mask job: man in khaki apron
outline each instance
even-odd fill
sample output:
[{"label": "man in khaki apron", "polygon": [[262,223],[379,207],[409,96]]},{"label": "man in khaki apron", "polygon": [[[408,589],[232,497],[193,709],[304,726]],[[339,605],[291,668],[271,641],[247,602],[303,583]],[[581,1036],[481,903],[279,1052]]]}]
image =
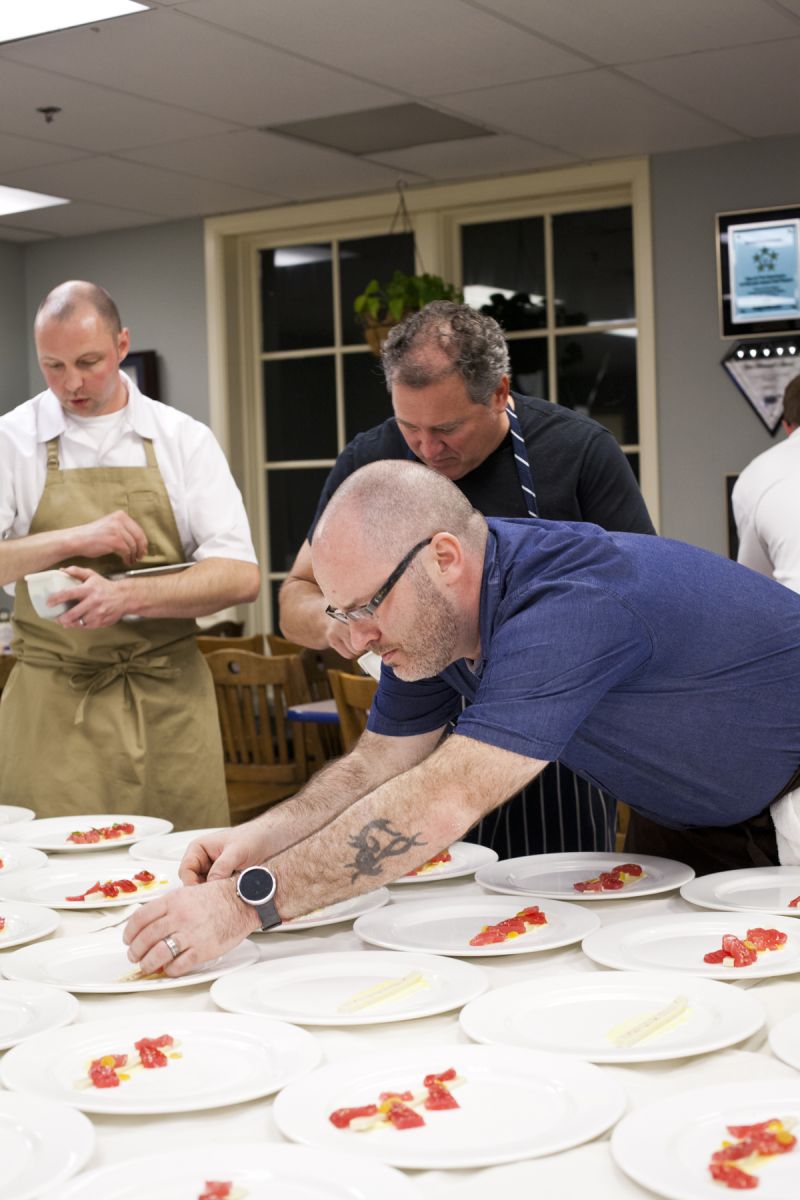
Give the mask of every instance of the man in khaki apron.
[{"label": "man in khaki apron", "polygon": [[[184,414],[145,398],[119,369],[130,345],[111,297],[91,283],[68,282],[53,290],[41,304],[35,323],[37,354],[49,389],[0,419],[0,584],[15,583],[14,648],[18,661],[0,702],[0,794],[5,802],[28,805],[40,816],[103,812],[166,816],[179,829],[229,823],[221,742],[211,677],[195,643],[195,617],[256,598],[260,579],[240,494],[211,431]],[[56,620],[36,615],[23,576],[55,567],[67,568],[75,583],[52,599],[73,605]],[[180,574],[110,579],[122,571],[191,561],[196,565]]]}]

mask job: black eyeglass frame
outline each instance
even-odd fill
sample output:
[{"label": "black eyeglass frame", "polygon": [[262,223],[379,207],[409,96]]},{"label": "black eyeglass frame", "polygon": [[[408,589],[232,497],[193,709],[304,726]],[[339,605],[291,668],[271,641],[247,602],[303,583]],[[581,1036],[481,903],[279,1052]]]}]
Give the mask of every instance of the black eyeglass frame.
[{"label": "black eyeglass frame", "polygon": [[325,608],[326,615],[342,623],[346,624],[352,621],[361,621],[370,619],[383,601],[405,572],[418,553],[425,547],[433,541],[433,534],[414,546],[403,558],[369,602],[348,610],[338,609],[330,605]]}]

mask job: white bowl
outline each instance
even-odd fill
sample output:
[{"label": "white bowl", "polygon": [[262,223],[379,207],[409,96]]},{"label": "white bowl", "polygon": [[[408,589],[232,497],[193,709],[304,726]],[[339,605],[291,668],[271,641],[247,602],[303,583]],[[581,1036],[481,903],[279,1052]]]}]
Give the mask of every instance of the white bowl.
[{"label": "white bowl", "polygon": [[50,607],[47,602],[49,597],[69,587],[76,586],[79,581],[70,576],[66,571],[59,569],[54,569],[30,574],[24,576],[27,585],[31,602],[38,616],[44,619],[54,619],[61,615],[73,606],[75,602],[63,603]]}]

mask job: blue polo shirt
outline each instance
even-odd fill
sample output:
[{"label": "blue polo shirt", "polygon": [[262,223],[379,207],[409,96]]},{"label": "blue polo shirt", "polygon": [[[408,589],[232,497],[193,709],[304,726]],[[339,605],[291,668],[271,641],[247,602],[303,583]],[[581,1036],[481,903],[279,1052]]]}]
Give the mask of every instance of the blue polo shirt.
[{"label": "blue polo shirt", "polygon": [[[462,659],[433,679],[404,684],[385,668],[370,712],[369,729],[399,737],[432,731],[454,720],[459,734],[538,760],[561,760],[580,775],[665,826],[731,825],[761,812],[800,766],[800,596],[729,560],[682,543],[640,535],[607,532],[594,525],[523,519],[492,519],[489,528],[480,602],[481,659],[472,671]],[[461,696],[472,702],[462,713]]]}]

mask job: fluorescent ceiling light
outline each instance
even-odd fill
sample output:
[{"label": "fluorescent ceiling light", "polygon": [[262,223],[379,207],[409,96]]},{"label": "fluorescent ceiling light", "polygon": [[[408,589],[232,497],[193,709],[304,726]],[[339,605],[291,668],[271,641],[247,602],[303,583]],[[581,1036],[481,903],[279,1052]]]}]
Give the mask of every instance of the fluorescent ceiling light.
[{"label": "fluorescent ceiling light", "polygon": [[19,3],[3,3],[0,7],[0,42],[17,40],[77,26],[111,19],[147,9],[148,5],[128,0],[23,0]]},{"label": "fluorescent ceiling light", "polygon": [[68,199],[28,191],[6,186],[0,184],[0,216],[70,203]]}]

